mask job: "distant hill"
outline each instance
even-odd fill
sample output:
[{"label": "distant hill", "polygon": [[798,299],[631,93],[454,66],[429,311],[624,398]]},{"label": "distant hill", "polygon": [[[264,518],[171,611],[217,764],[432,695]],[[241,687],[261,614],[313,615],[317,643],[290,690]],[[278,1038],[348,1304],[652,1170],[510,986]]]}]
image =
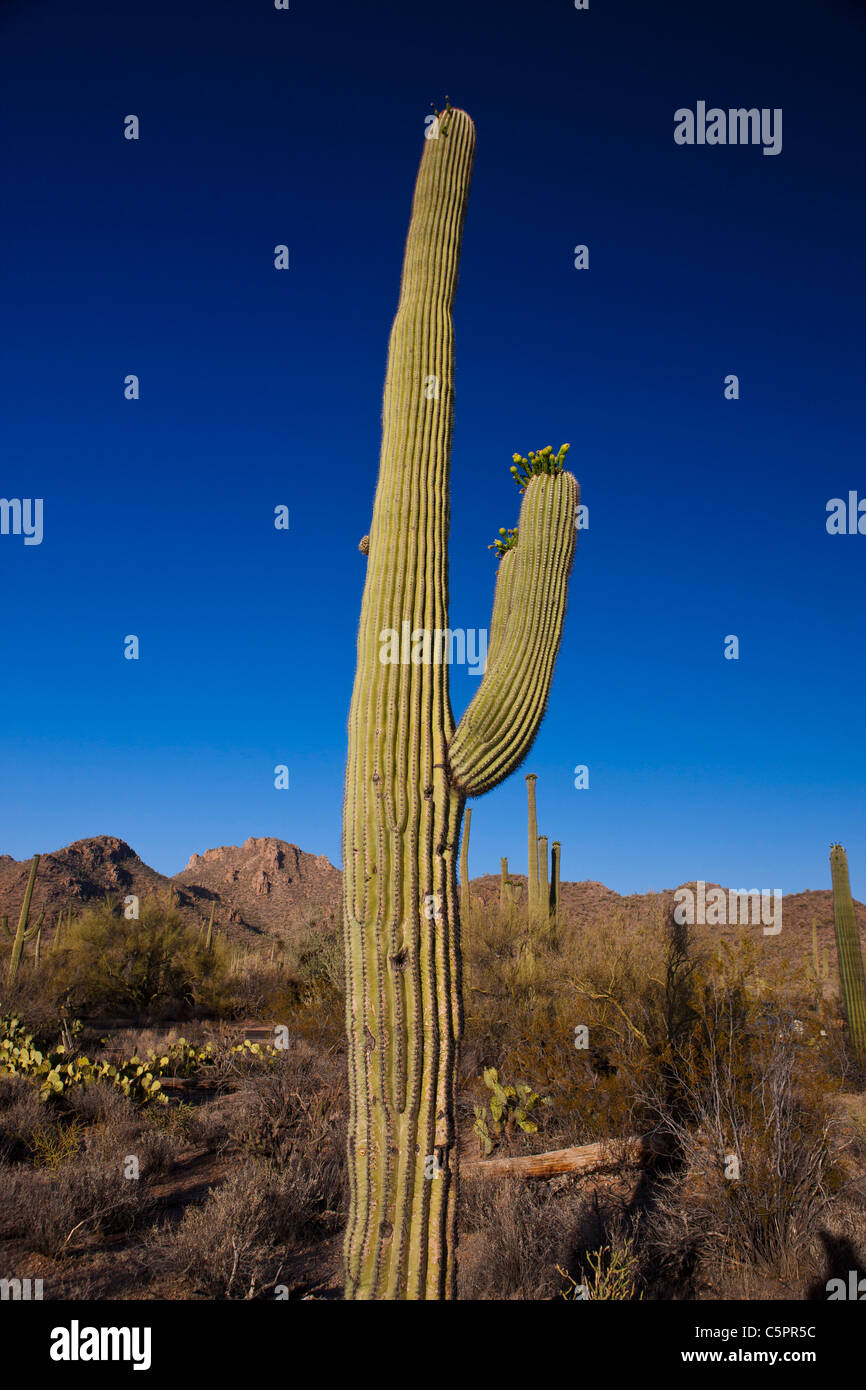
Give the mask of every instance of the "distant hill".
[{"label": "distant hill", "polygon": [[[42,854],[33,902],[36,914],[45,902],[48,935],[61,911],[101,901],[108,892],[120,898],[132,892],[142,898],[156,893],[167,901],[170,889],[180,913],[194,927],[208,920],[212,904],[216,904],[215,920],[225,936],[242,944],[263,937],[289,939],[312,923],[326,930],[337,930],[341,909],[341,872],[323,856],[315,856],[275,837],[250,838],[242,845],[213,848],[192,856],[185,869],[169,878],[146,865],[125,841],[112,836],[97,836]],[[673,891],[623,896],[595,881],[562,883],[561,906],[565,925],[579,931],[582,926],[600,921],[619,931],[664,915],[673,904]],[[811,951],[811,924],[816,921],[820,946],[830,948],[831,968],[835,970],[835,945],[831,890],[825,889],[784,896],[783,927],[780,937],[766,937],[755,927],[756,939],[777,944],[784,953]],[[24,896],[30,863],[2,855],[0,859],[0,909],[14,925]],[[499,877],[488,875],[471,880],[472,898],[494,911],[499,901]],[[866,949],[866,905],[855,903],[862,941]],[[724,938],[734,935],[737,929],[707,926],[700,933]],[[526,876],[511,875],[512,881],[526,890]]]},{"label": "distant hill", "polygon": [[[46,929],[49,934],[60,913],[72,905],[74,911],[103,900],[107,892],[120,898],[133,893],[143,899],[156,893],[165,901],[173,890],[174,904],[190,925],[198,926],[209,919],[212,903],[216,904],[215,921],[226,936],[239,941],[260,935],[288,938],[309,922],[336,926],[340,907],[341,874],[325,857],[305,853],[296,846],[272,838],[248,839],[242,847],[216,848],[192,857],[184,871],[170,878],[146,865],[125,841],[111,836],[96,836],[41,855],[31,911],[31,922],[46,903]],[[7,914],[12,925],[17,919],[25,892],[31,861],[17,861],[6,855],[0,856],[0,913]]]}]

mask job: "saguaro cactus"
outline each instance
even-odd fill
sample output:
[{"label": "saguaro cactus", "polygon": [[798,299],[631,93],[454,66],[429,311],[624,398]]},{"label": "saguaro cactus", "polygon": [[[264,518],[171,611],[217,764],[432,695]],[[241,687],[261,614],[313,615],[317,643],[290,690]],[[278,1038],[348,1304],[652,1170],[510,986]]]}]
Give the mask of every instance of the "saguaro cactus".
[{"label": "saguaro cactus", "polygon": [[213,950],[214,938],[215,901],[215,899],[212,903],[210,917],[204,941],[205,950],[209,952]]},{"label": "saguaro cactus", "polygon": [[560,871],[561,845],[559,841],[554,841],[551,847],[551,879],[549,895],[549,908],[551,919],[555,927],[559,927],[560,911]]},{"label": "saguaro cactus", "polygon": [[526,774],[528,806],[528,850],[527,893],[528,912],[530,920],[534,917],[537,909],[539,886],[538,840],[536,802],[536,786],[537,776],[533,774]]},{"label": "saguaro cactus", "polygon": [[850,887],[846,852],[839,843],[831,847],[830,859],[833,891],[835,930],[841,983],[852,1048],[860,1065],[866,1067],[866,977],[860,940]]},{"label": "saguaro cactus", "polygon": [[548,862],[548,840],[546,836],[538,836],[538,861],[539,871],[538,894],[538,916],[540,921],[546,921],[549,910],[549,894],[550,890]]},{"label": "saguaro cactus", "polygon": [[[413,202],[397,313],[391,333],[383,406],[383,435],[357,644],[357,668],[350,711],[343,837],[344,924],[347,970],[346,1008],[350,1093],[348,1156],[351,1204],[344,1251],[347,1298],[444,1298],[455,1293],[456,1193],[456,1058],[462,1027],[461,970],[456,862],[465,801],[499,784],[529,752],[543,714],[561,636],[575,537],[577,482],[560,464],[526,480],[517,541],[502,557],[497,575],[486,674],[457,728],[450,707],[446,662],[414,645],[447,630],[447,548],[454,369],[451,311],[475,144],[473,123],[463,111],[450,109],[439,117],[437,137],[425,141]],[[406,622],[414,636],[411,661],[382,647]]]},{"label": "saguaro cactus", "polygon": [[508,862],[507,857],[502,857],[500,863],[501,863],[500,880],[500,909],[503,913],[507,910],[508,904]]},{"label": "saguaro cactus", "polygon": [[45,906],[43,906],[39,919],[34,925],[28,927],[29,912],[40,859],[40,855],[36,854],[33,860],[16,931],[14,935],[8,925],[8,917],[4,914],[2,921],[4,929],[13,941],[7,976],[7,986],[11,986],[16,976],[22,955],[24,944],[32,938],[40,934],[45,916]]},{"label": "saguaro cactus", "polygon": [[470,903],[470,885],[468,865],[468,858],[471,818],[471,808],[466,808],[461,847],[460,864],[460,909],[464,916],[468,914]]}]

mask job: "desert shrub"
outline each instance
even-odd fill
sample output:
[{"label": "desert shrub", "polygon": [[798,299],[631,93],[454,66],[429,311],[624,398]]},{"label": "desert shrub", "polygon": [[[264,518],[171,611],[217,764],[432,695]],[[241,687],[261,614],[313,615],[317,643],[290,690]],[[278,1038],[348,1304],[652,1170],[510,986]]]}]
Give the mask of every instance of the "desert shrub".
[{"label": "desert shrub", "polygon": [[155,1015],[176,1010],[218,1013],[225,1003],[226,956],[224,947],[218,940],[209,951],[197,932],[187,927],[179,913],[154,899],[143,901],[138,919],[128,919],[110,903],[86,909],[65,932],[59,949],[46,957],[57,999],[76,1014],[104,1012],[121,1016]]},{"label": "desert shrub", "polygon": [[129,1097],[116,1086],[94,1082],[70,1089],[64,1093],[64,1104],[68,1112],[89,1126],[101,1126],[113,1132],[124,1133],[137,1133],[141,1126],[140,1114]]},{"label": "desert shrub", "polygon": [[23,1162],[29,1157],[34,1135],[50,1125],[50,1121],[36,1091],[25,1077],[0,1074],[0,1162]]},{"label": "desert shrub", "polygon": [[309,1229],[311,1216],[319,1202],[315,1171],[301,1164],[278,1170],[269,1165],[251,1161],[233,1173],[225,1183],[211,1191],[202,1208],[189,1208],[175,1230],[163,1235],[163,1250],[172,1269],[189,1279],[196,1292],[220,1299],[263,1297],[272,1291],[283,1269],[284,1247]]},{"label": "desert shrub", "polygon": [[828,1105],[835,1089],[821,1036],[809,1036],[804,1025],[766,988],[751,992],[734,954],[717,958],[713,975],[703,980],[696,1026],[689,1037],[668,1051],[663,1082],[641,1095],[642,1108],[669,1141],[681,1167],[661,1184],[648,1238],[663,1262],[676,1263],[723,1254],[785,1276],[796,1267],[799,1256],[816,1234],[834,1183],[835,1132]]},{"label": "desert shrub", "polygon": [[293,1032],[326,1047],[341,1043],[344,1031],[344,970],[342,936],[332,925],[310,922],[287,941],[273,944],[273,957],[264,951],[239,953],[235,956],[227,983],[228,1003],[226,1011],[235,1017],[269,1016],[290,1026]]},{"label": "desert shrub", "polygon": [[46,1169],[17,1169],[11,1180],[15,1193],[15,1207],[6,1213],[5,1234],[18,1236],[32,1249],[55,1259],[68,1255],[84,1241],[130,1230],[149,1207],[148,1198],[140,1183],[124,1177],[120,1165],[107,1166],[94,1157],[80,1154]]},{"label": "desert shrub", "polygon": [[321,1057],[301,1041],[294,1041],[289,1050],[277,1054],[272,1068],[248,1080],[240,1096],[242,1108],[234,1128],[236,1140],[249,1153],[281,1174],[291,1173],[295,1179],[294,1198],[303,1227],[324,1232],[336,1229],[345,1214],[347,1203],[346,1141],[347,1115],[346,1083],[343,1068],[333,1054]]},{"label": "desert shrub", "polygon": [[627,1301],[643,1298],[639,1289],[640,1271],[640,1260],[635,1250],[635,1236],[617,1233],[618,1238],[610,1239],[608,1243],[585,1255],[587,1271],[579,1281],[557,1265],[557,1270],[567,1282],[560,1295],[567,1300],[596,1301]]},{"label": "desert shrub", "polygon": [[568,1257],[572,1217],[568,1205],[546,1184],[523,1181],[519,1179],[477,1177],[464,1179],[460,1207],[460,1259],[458,1265],[458,1296],[463,1299],[502,1300],[509,1299],[536,1300],[555,1297],[563,1285],[555,1267]]},{"label": "desert shrub", "polygon": [[[508,919],[493,913],[470,912],[466,948],[466,1040],[463,1051],[462,1093],[472,1085],[470,1069],[494,1067],[521,1079],[553,1102],[543,1121],[547,1143],[578,1144],[632,1133],[639,1118],[635,1113],[635,1094],[661,1076],[666,1048],[692,1025],[694,977],[702,958],[687,932],[680,931],[662,908],[637,927],[620,919],[552,934],[532,932],[512,914]],[[577,1047],[576,1028],[585,1028],[589,1046]]]}]

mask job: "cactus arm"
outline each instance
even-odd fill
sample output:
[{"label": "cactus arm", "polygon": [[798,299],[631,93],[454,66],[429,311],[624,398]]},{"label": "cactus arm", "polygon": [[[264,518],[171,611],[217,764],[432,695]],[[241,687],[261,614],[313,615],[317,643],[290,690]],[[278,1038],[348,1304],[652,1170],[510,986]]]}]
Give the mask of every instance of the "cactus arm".
[{"label": "cactus arm", "polygon": [[512,610],[515,605],[515,582],[518,569],[515,560],[516,546],[505,552],[500,561],[497,571],[488,643],[487,668],[490,669],[498,657],[503,638],[507,632]]},{"label": "cactus arm", "polygon": [[499,784],[518,767],[530,750],[543,718],[563,629],[568,579],[575,551],[575,515],[580,493],[576,479],[568,472],[533,476],[524,493],[517,546],[502,559],[508,566],[504,585],[497,585],[492,626],[496,641],[480,688],[464,714],[447,749],[452,780],[465,796],[477,796]]},{"label": "cactus arm", "polygon": [[22,940],[24,943],[29,942],[32,938],[40,933],[44,922],[46,909],[45,905],[43,905],[39,919],[22,933]]},{"label": "cactus arm", "polygon": [[859,1064],[866,1067],[866,976],[858,928],[851,893],[846,852],[840,844],[831,847],[831,869],[834,905],[834,917],[840,976],[852,1048]]}]

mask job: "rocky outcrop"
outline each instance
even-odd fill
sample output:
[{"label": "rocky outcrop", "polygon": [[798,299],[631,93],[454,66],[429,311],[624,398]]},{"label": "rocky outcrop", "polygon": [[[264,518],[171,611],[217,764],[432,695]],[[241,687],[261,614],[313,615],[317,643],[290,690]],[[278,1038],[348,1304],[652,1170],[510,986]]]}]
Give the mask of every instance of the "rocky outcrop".
[{"label": "rocky outcrop", "polygon": [[186,868],[172,880],[181,887],[201,891],[231,905],[232,910],[244,924],[255,930],[283,936],[310,925],[336,926],[340,908],[341,874],[324,856],[315,856],[274,837],[252,838],[242,845],[216,848],[192,856]]},{"label": "rocky outcrop", "polygon": [[[295,846],[273,838],[250,839],[241,847],[220,847],[192,857],[184,871],[173,877],[163,876],[142,861],[125,841],[111,836],[99,836],[78,841],[60,850],[42,853],[33,901],[35,913],[46,903],[46,926],[49,936],[59,915],[71,905],[74,913],[110,894],[119,899],[133,893],[143,900],[156,894],[166,903],[169,897],[189,925],[198,927],[209,918],[212,905],[216,904],[215,921],[223,935],[239,941],[260,935],[287,938],[313,924],[326,929],[337,926],[340,898],[340,872],[324,857],[305,853]],[[14,923],[23,901],[31,860],[17,861],[7,855],[0,856],[0,910]]]}]

